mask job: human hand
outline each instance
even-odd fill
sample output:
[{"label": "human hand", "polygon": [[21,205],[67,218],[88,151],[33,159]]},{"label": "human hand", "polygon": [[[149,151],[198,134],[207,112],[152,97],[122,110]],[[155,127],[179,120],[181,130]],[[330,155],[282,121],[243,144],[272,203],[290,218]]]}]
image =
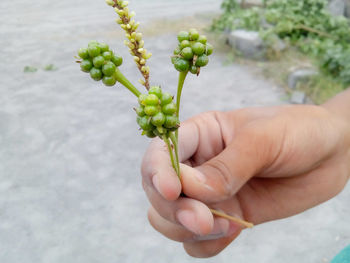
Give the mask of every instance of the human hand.
[{"label": "human hand", "polygon": [[[152,142],[144,158],[142,168],[143,186],[152,206],[149,211],[149,220],[153,227],[168,238],[184,243],[184,247],[188,254],[197,257],[208,257],[216,255],[235,239],[242,230],[240,226],[225,219],[216,217],[211,214],[209,207],[257,224],[294,215],[319,204],[335,196],[342,190],[350,176],[350,127],[344,120],[325,108],[316,106],[284,106],[267,108],[251,108],[228,112],[211,112],[202,114],[183,123],[179,131],[179,143],[182,183],[178,178],[171,165],[167,149],[163,142],[157,139]],[[182,191],[187,197],[180,197]]]}]

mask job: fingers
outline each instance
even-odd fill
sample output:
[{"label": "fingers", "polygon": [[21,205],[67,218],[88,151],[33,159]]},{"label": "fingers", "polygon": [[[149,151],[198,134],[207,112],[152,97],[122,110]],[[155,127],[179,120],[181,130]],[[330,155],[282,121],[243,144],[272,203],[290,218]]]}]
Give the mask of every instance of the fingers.
[{"label": "fingers", "polygon": [[142,163],[141,171],[143,178],[144,183],[151,187],[155,187],[162,197],[168,200],[176,200],[181,193],[181,184],[171,163],[168,150],[164,142],[157,138],[152,141],[147,151],[144,156]]},{"label": "fingers", "polygon": [[198,235],[188,230],[184,227],[180,225],[171,222],[165,219],[151,206],[148,212],[148,218],[150,222],[154,229],[161,233],[168,238],[175,241],[180,242],[196,242],[201,241],[216,240],[222,238],[231,236],[242,229],[234,223],[232,223],[225,219],[221,218],[215,218],[215,219],[212,231],[206,235]]},{"label": "fingers", "polygon": [[240,202],[240,206],[247,220],[256,224],[279,219],[295,215],[326,201],[338,194],[344,187],[347,180],[348,173],[347,162],[342,162],[331,161],[324,164],[319,168],[311,172],[298,176],[292,177],[271,179],[255,178],[245,185],[238,194]]},{"label": "fingers", "polygon": [[173,223],[174,224],[181,225],[193,233],[200,235],[206,235],[212,231],[214,223],[214,219],[208,207],[202,203],[196,200],[188,198],[180,198],[175,201],[170,201],[166,200],[152,187],[144,183],[143,186],[149,200],[156,211],[165,219]]},{"label": "fingers", "polygon": [[215,256],[221,252],[223,250],[233,241],[238,237],[241,231],[237,230],[235,233],[228,237],[220,238],[222,239],[204,241],[196,242],[185,242],[184,244],[184,248],[185,250],[190,256],[198,258],[207,258]]},{"label": "fingers", "polygon": [[[211,112],[207,113],[204,113],[182,123],[179,132],[179,157],[181,162],[189,162],[189,158],[193,158],[194,164],[202,163],[218,154],[224,148],[221,131],[221,127],[218,122],[216,115],[220,113]],[[142,174],[145,181],[147,183],[154,186],[165,199],[170,200],[174,200],[179,197],[181,190],[181,185],[171,164],[168,150],[164,142],[159,139],[154,139],[151,143],[144,157],[142,164]]]},{"label": "fingers", "polygon": [[199,166],[194,168],[186,165],[181,165],[181,172],[183,192],[188,196],[202,201],[206,203],[210,203],[222,201],[234,196],[247,181],[262,170],[275,156],[277,147],[274,147],[274,142],[269,134],[265,134],[260,128],[260,132],[256,132],[256,128],[252,129],[244,129],[234,137],[231,143],[221,153]]}]

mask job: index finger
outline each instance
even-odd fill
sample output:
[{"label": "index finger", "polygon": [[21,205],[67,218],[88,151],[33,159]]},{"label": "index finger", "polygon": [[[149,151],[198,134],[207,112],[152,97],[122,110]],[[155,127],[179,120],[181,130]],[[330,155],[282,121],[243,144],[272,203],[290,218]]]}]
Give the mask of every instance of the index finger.
[{"label": "index finger", "polygon": [[[171,163],[167,146],[161,139],[157,138],[152,140],[144,156],[142,163],[141,171],[144,181],[149,185],[155,187],[158,192],[167,200],[175,200],[180,196],[182,188],[181,183]],[[196,151],[198,147],[198,130],[193,122],[189,120],[182,123],[179,129],[179,144],[180,148],[179,157],[181,162],[192,156]]]}]

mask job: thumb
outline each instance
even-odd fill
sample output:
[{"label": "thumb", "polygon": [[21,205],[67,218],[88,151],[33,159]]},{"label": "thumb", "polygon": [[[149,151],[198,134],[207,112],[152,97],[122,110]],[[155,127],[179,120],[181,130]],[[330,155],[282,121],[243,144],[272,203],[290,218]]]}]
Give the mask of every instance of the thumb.
[{"label": "thumb", "polygon": [[254,131],[252,132],[242,132],[218,155],[197,167],[192,167],[182,164],[181,167],[181,172],[183,191],[189,197],[209,203],[222,201],[236,194],[247,181],[271,163],[273,159],[274,145],[271,136],[267,136],[262,133]]}]

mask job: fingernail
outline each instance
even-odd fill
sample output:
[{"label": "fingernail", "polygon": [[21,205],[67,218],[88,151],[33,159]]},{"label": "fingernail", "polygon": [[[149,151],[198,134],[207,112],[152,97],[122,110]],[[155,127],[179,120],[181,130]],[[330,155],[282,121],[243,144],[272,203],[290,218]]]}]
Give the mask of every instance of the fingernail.
[{"label": "fingernail", "polygon": [[190,231],[198,235],[200,235],[200,232],[197,226],[196,218],[194,213],[192,211],[188,210],[180,210],[176,213],[176,217],[177,219],[180,223],[181,224]]},{"label": "fingernail", "polygon": [[227,232],[227,235],[225,236],[231,236],[242,230],[242,227],[239,225],[233,222],[229,222],[229,228]]},{"label": "fingernail", "polygon": [[214,220],[214,224],[212,232],[208,235],[204,236],[195,236],[194,239],[196,241],[203,241],[219,239],[225,237],[229,236],[230,226],[230,224],[228,220],[221,218],[217,218]]},{"label": "fingernail", "polygon": [[157,191],[160,193],[159,179],[157,175],[154,175],[152,178],[152,182]]}]

